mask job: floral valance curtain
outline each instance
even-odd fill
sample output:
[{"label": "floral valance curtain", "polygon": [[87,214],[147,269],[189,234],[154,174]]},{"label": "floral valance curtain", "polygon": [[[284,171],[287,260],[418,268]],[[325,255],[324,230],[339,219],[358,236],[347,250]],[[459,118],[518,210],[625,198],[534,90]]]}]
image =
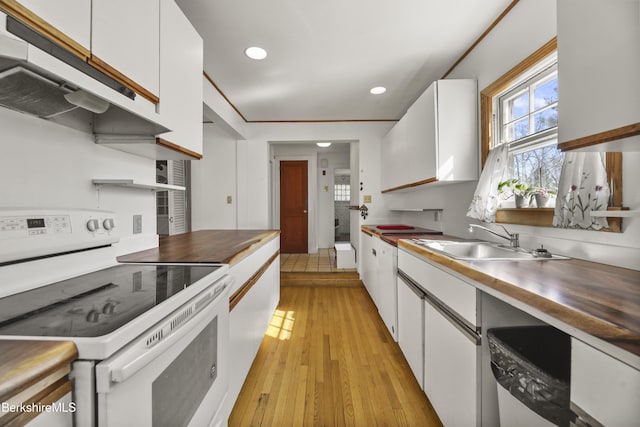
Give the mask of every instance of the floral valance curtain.
[{"label": "floral valance curtain", "polygon": [[610,192],[606,170],[606,153],[571,152],[566,154],[563,165],[559,183],[553,222],[553,227],[598,230],[609,227],[605,217],[591,217],[591,211],[607,210]]},{"label": "floral valance curtain", "polygon": [[490,151],[480,178],[473,198],[466,215],[469,217],[481,220],[485,222],[495,222],[496,211],[498,206],[498,184],[506,179],[505,176],[507,175],[509,150],[507,145],[503,144],[496,147]]}]

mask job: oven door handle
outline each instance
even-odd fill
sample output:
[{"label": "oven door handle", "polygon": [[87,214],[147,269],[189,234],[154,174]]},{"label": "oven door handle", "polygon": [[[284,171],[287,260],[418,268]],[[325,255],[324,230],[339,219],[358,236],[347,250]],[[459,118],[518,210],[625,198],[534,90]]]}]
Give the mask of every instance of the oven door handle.
[{"label": "oven door handle", "polygon": [[[159,326],[144,335],[129,349],[115,358],[101,363],[96,366],[96,392],[106,392],[110,387],[110,383],[121,383],[130,378],[143,368],[172,347],[175,343],[189,335],[193,335],[192,340],[208,322],[221,310],[228,310],[228,305],[221,304],[223,299],[228,300],[228,288],[230,282],[227,278],[222,284],[209,291],[211,301],[207,303],[203,300],[207,296],[202,294],[173,314]],[[171,330],[171,324],[180,321],[185,318],[185,313],[190,309],[196,309],[195,313],[190,316],[186,316],[186,320],[167,334],[167,330]],[[157,337],[164,334],[155,344],[148,344]]]}]

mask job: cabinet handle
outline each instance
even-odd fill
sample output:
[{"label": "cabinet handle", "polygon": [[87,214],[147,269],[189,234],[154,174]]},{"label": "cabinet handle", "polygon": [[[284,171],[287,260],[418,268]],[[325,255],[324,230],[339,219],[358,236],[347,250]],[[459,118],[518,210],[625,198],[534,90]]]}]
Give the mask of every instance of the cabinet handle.
[{"label": "cabinet handle", "polygon": [[372,249],[372,252],[373,256],[376,256],[377,254],[375,249]]}]

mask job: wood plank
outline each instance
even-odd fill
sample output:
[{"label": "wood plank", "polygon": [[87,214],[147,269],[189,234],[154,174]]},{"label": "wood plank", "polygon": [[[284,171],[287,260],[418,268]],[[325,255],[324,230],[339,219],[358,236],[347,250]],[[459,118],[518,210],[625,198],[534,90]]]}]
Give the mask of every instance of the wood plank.
[{"label": "wood plank", "polygon": [[201,230],[193,232],[169,236],[161,236],[159,247],[119,257],[118,262],[189,263],[222,263],[235,264],[278,236],[279,230]]},{"label": "wood plank", "polygon": [[87,61],[89,65],[90,65],[127,87],[154,104],[159,104],[160,98],[152,92],[148,90],[113,67],[106,62],[95,55],[91,54]]},{"label": "wood plank", "polygon": [[640,122],[624,126],[576,139],[559,143],[557,148],[563,151],[568,151],[582,149],[613,141],[638,135],[640,135]]},{"label": "wood plank", "polygon": [[12,397],[63,368],[69,371],[71,361],[77,357],[77,351],[74,343],[67,341],[38,341],[4,340],[0,342],[0,402],[10,401]]},{"label": "wood plank", "polygon": [[282,289],[280,301],[273,324],[282,324],[281,317],[288,316],[292,321],[291,335],[287,338],[266,335],[229,419],[229,426],[268,425],[286,426],[315,425],[338,426],[389,425],[442,426],[427,398],[421,390],[399,348],[388,332],[365,288],[332,288],[292,287]]}]

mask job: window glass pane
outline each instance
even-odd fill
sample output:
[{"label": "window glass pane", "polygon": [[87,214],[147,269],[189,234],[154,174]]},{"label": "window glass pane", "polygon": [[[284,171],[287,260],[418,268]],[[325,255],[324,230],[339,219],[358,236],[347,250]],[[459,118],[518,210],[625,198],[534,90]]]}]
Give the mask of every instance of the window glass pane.
[{"label": "window glass pane", "polygon": [[503,135],[505,139],[504,143],[505,142],[512,142],[521,138],[526,137],[529,133],[529,122],[528,117],[526,117],[517,121],[504,126],[504,131]]},{"label": "window glass pane", "polygon": [[538,110],[554,103],[558,101],[558,92],[557,75],[551,79],[535,87],[533,91],[534,95],[534,111]]},{"label": "window glass pane", "polygon": [[552,190],[557,190],[562,164],[565,154],[556,148],[558,147],[554,144],[517,154],[512,157],[513,177],[518,178],[521,182],[525,182],[533,186],[545,187]]},{"label": "window glass pane", "polygon": [[350,185],[348,184],[335,184],[334,187],[334,201],[350,201]]},{"label": "window glass pane", "polygon": [[510,98],[504,101],[503,108],[504,115],[503,118],[503,122],[506,123],[511,122],[516,119],[524,116],[529,113],[529,94],[527,90]]},{"label": "window glass pane", "polygon": [[558,115],[557,106],[549,108],[535,114],[534,115],[534,132],[538,132],[558,126]]}]

